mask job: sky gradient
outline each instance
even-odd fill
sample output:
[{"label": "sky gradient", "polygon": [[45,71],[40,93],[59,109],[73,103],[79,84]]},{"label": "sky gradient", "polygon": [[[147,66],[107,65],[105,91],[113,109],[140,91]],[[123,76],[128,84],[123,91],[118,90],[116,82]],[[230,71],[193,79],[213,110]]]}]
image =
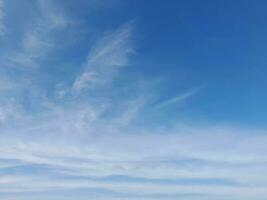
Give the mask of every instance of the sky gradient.
[{"label": "sky gradient", "polygon": [[12,200],[194,200],[267,200],[267,195],[267,93],[266,65],[267,57],[267,11],[267,1],[235,0],[216,1],[212,0],[169,0],[165,1],[121,0],[0,0],[0,199]]}]

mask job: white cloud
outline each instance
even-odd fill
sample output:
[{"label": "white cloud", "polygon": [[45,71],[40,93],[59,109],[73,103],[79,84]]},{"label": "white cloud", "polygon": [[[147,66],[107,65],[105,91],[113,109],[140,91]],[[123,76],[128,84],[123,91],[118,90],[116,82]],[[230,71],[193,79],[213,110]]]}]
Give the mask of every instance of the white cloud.
[{"label": "white cloud", "polygon": [[92,88],[106,84],[113,80],[118,71],[122,67],[127,66],[130,53],[133,53],[133,48],[131,42],[131,38],[133,26],[132,22],[124,25],[115,31],[107,35],[103,38],[99,40],[95,46],[90,52],[88,56],[84,71],[75,81],[73,85],[73,91],[79,91],[88,88]]},{"label": "white cloud", "polygon": [[[106,35],[98,41],[89,53],[83,71],[75,80],[70,89],[58,84],[59,101],[47,97],[41,98],[41,91],[37,90],[35,95],[31,93],[25,101],[34,99],[42,109],[33,107],[27,102],[24,110],[17,101],[0,105],[0,168],[5,170],[6,176],[0,176],[0,192],[50,191],[61,189],[94,188],[98,187],[120,193],[144,195],[157,194],[195,193],[217,195],[227,195],[237,198],[245,197],[254,198],[266,198],[267,165],[266,146],[267,141],[266,130],[261,130],[227,127],[201,127],[193,124],[189,125],[178,124],[174,127],[166,128],[164,122],[160,124],[150,124],[145,121],[144,111],[149,105],[146,92],[135,95],[121,95],[115,100],[111,98],[95,97],[93,93],[86,99],[72,95],[87,89],[97,89],[107,85],[115,91],[111,83],[123,67],[129,65],[129,57],[134,51],[132,42],[133,26],[131,22]],[[40,6],[41,14],[32,30],[28,30],[23,38],[21,51],[15,53],[11,59],[13,63],[25,66],[36,66],[47,56],[49,51],[55,48],[53,32],[64,29],[72,22],[53,5],[46,1],[38,1]],[[203,183],[183,185],[156,183],[158,179],[225,179],[241,184],[237,186],[227,185],[215,185],[207,186]],[[137,182],[126,182],[85,180],[89,177],[101,177],[119,175],[149,179],[151,183]],[[159,103],[156,107],[161,108],[175,104],[188,99],[197,93],[200,87]],[[31,166],[45,166],[47,171],[36,175],[32,174]],[[0,90],[8,90],[15,86],[9,81],[1,80]],[[60,180],[61,176],[74,178],[77,180]],[[17,175],[11,176],[13,166]],[[163,112],[159,108],[150,112]],[[134,123],[136,119],[140,119],[141,123]],[[34,87],[28,84],[30,91]],[[19,173],[26,173],[22,178]],[[24,169],[19,168],[23,164]]]},{"label": "white cloud", "polygon": [[[233,130],[229,129],[222,132],[220,128],[216,129],[190,128],[177,128],[173,130],[164,130],[165,133],[155,132],[152,133],[142,128],[137,129],[141,133],[134,134],[127,132],[116,132],[119,130],[112,125],[112,121],[108,124],[100,123],[101,127],[97,127],[97,120],[88,126],[72,127],[77,119],[74,114],[72,119],[66,121],[62,115],[60,120],[57,115],[49,121],[47,126],[40,127],[32,130],[26,130],[28,136],[9,133],[8,137],[1,137],[1,158],[11,158],[34,164],[45,164],[50,166],[62,173],[84,176],[107,176],[117,174],[140,177],[153,178],[166,178],[170,179],[177,178],[227,178],[249,184],[259,184],[264,182],[267,178],[263,173],[266,168],[265,162],[267,161],[266,155],[262,153],[266,151],[265,143],[267,142],[267,137],[259,133],[254,133],[253,138],[251,135],[253,131]],[[194,160],[204,161],[204,164],[194,163]],[[180,165],[180,161],[185,164]],[[74,113],[69,113],[69,116]]]},{"label": "white cloud", "polygon": [[203,87],[197,87],[199,88],[195,88],[188,91],[184,93],[177,96],[173,97],[172,98],[160,103],[155,107],[160,108],[161,108],[172,105],[173,104],[177,104],[181,102],[181,101],[185,101],[187,99],[191,97],[200,91]]},{"label": "white cloud", "polygon": [[144,197],[147,195],[163,195],[170,196],[168,195],[191,194],[197,194],[201,197],[203,194],[207,198],[211,197],[215,198],[219,196],[226,198],[226,197],[242,199],[247,198],[263,198],[267,196],[266,187],[253,187],[239,186],[231,187],[227,186],[205,185],[185,185],[173,184],[151,183],[110,182],[103,182],[88,180],[50,180],[47,178],[37,180],[33,178],[34,179],[25,179],[23,186],[19,183],[13,182],[13,187],[1,187],[0,192],[21,192],[30,191],[34,192],[39,191],[54,191],[67,189],[68,190],[81,188],[86,189],[92,189],[99,188],[131,196],[131,195],[136,196]]}]

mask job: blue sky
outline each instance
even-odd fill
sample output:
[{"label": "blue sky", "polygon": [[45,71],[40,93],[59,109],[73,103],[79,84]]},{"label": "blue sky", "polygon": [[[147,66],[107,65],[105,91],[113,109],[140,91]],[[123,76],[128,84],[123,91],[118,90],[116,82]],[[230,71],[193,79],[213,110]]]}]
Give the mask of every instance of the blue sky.
[{"label": "blue sky", "polygon": [[257,199],[262,200],[267,198],[267,146],[267,114],[266,49],[267,41],[266,10],[267,2],[244,0],[226,1],[202,0],[135,1],[107,0],[103,1],[91,0],[0,0],[0,199],[11,200],[130,200],[246,200]]}]

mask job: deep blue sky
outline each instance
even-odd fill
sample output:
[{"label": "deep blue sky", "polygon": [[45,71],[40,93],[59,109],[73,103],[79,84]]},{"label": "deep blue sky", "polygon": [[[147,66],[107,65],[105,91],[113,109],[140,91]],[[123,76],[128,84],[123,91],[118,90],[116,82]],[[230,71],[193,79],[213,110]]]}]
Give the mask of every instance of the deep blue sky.
[{"label": "deep blue sky", "polygon": [[[72,11],[75,15],[77,14],[87,19],[89,23],[92,23],[96,30],[92,30],[93,34],[99,34],[99,30],[116,27],[127,20],[136,20],[135,38],[137,42],[135,46],[137,51],[132,62],[133,67],[129,68],[130,73],[138,76],[149,77],[168,77],[168,82],[164,83],[169,93],[173,95],[183,89],[205,85],[205,88],[193,103],[194,109],[194,116],[203,120],[217,120],[223,123],[249,124],[265,126],[267,106],[264,106],[267,96],[264,91],[267,89],[265,64],[266,60],[266,14],[265,10],[267,2],[263,1],[173,1],[169,0],[165,4],[158,0],[153,2],[141,1],[121,1],[114,7],[111,2],[104,7],[88,12],[77,5]],[[71,2],[69,7],[79,3]]]},{"label": "deep blue sky", "polygon": [[193,102],[197,105],[196,116],[201,117],[214,119],[226,122],[247,123],[264,125],[267,119],[265,114],[267,110],[267,106],[264,106],[267,96],[265,92],[267,88],[266,79],[266,35],[267,29],[266,20],[266,1],[168,1],[164,4],[160,1],[154,1],[152,7],[151,2],[137,1],[133,3],[128,3],[129,9],[123,14],[132,16],[137,15],[139,21],[138,28],[144,33],[140,51],[141,62],[140,67],[143,62],[147,66],[145,70],[146,75],[154,74],[158,75],[162,73],[172,77],[173,90],[181,85],[188,87],[201,84],[208,86],[201,96],[199,101]]}]

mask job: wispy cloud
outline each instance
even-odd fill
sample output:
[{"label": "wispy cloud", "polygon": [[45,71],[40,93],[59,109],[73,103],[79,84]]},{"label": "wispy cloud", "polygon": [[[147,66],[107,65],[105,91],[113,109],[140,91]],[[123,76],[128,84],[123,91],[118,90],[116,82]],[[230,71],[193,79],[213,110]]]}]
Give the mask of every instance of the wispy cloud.
[{"label": "wispy cloud", "polygon": [[0,185],[8,184],[12,184],[24,181],[28,178],[25,177],[15,176],[1,176],[0,179]]},{"label": "wispy cloud", "polygon": [[193,96],[199,92],[203,87],[199,87],[192,89],[187,91],[187,92],[180,94],[167,100],[160,103],[155,107],[160,108],[161,108],[172,105],[173,104],[177,104]]},{"label": "wispy cloud", "polygon": [[[121,69],[131,64],[130,57],[134,52],[134,22],[129,22],[99,38],[89,51],[84,47],[87,57],[82,69],[74,70],[65,68],[53,76],[49,73],[44,85],[36,86],[26,78],[22,81],[20,69],[4,70],[0,83],[0,199],[58,199],[54,194],[69,191],[73,194],[94,191],[93,199],[131,199],[175,199],[179,198],[200,200],[229,199],[258,199],[266,197],[267,141],[266,129],[259,130],[252,128],[208,124],[204,127],[193,122],[180,124],[174,123],[167,127],[165,123],[155,123],[154,119],[147,119],[147,114],[154,117],[167,110],[164,109],[151,109],[150,103],[155,101],[148,98],[150,91],[157,91],[151,83],[144,91],[139,89],[134,78],[131,86],[122,88],[114,84],[116,76],[124,75]],[[12,63],[22,67],[43,65],[43,59],[49,59],[49,53],[54,50],[57,39],[55,32],[67,29],[71,21],[49,1],[38,1],[38,18],[33,24],[32,28],[23,33],[20,49],[10,56]],[[156,107],[163,108],[181,103],[196,95],[204,87],[197,87],[159,103]],[[71,79],[67,80],[70,86],[55,85],[67,70],[71,71]],[[36,79],[43,78],[43,71],[36,69]],[[57,99],[53,96],[55,87],[61,98]],[[64,54],[62,58],[64,64],[69,62],[68,57]],[[157,99],[166,99],[166,96],[156,93]],[[58,195],[63,199],[72,199],[66,195]],[[88,92],[88,96],[81,95],[84,91]],[[105,94],[111,92],[111,97]],[[85,195],[81,199],[89,198]],[[28,82],[22,86],[23,81]],[[129,85],[128,81],[122,83]],[[42,89],[50,91],[45,93]]]},{"label": "wispy cloud", "polygon": [[6,28],[4,22],[4,15],[5,17],[4,10],[4,0],[0,0],[0,36],[5,34],[6,30]]},{"label": "wispy cloud", "polygon": [[[55,124],[31,130],[27,129],[27,135],[15,136],[18,135],[10,132],[8,138],[1,136],[1,158],[6,158],[15,159],[34,164],[42,164],[50,166],[55,170],[64,174],[70,174],[78,176],[107,176],[120,174],[135,177],[160,178],[174,179],[177,178],[225,178],[234,180],[249,184],[258,184],[267,177],[262,175],[261,171],[265,169],[266,156],[259,152],[267,150],[264,146],[267,138],[259,133],[255,136],[251,137],[242,130],[233,130],[229,129],[222,132],[220,128],[212,129],[194,128],[177,128],[173,130],[166,130],[169,134],[157,132],[152,133],[140,128],[138,129],[142,134],[133,135],[128,132],[122,132],[118,133],[118,128],[101,123],[102,127],[97,127],[95,123],[91,124],[92,130],[85,127],[82,129],[71,128],[72,125],[67,125],[70,121],[63,123],[54,118]],[[29,136],[38,133],[38,137]],[[60,139],[55,142],[55,138]],[[40,146],[47,148],[41,149]],[[259,164],[252,165],[254,162]],[[84,130],[86,135],[82,134]],[[216,151],[213,150],[216,145]],[[227,153],[228,157],[224,156]]]},{"label": "wispy cloud", "polygon": [[9,60],[15,65],[19,67],[30,67],[40,65],[41,60],[45,59],[49,52],[51,52],[56,46],[56,38],[54,33],[63,29],[67,27],[71,23],[69,19],[59,10],[52,4],[48,1],[38,0],[40,1],[36,1],[40,11],[38,16],[31,23],[33,24],[26,31],[22,39],[21,44],[21,49],[17,52],[9,56]]},{"label": "wispy cloud", "polygon": [[85,65],[85,69],[83,73],[76,79],[73,85],[73,90],[78,91],[87,88],[94,88],[94,87],[109,83],[116,75],[118,71],[121,67],[127,66],[129,57],[129,55],[133,53],[133,47],[131,41],[132,39],[133,21],[122,26],[113,32],[108,34],[98,41],[92,49],[89,54]]},{"label": "wispy cloud", "polygon": [[7,123],[7,121],[14,120],[19,118],[22,117],[21,114],[21,109],[18,105],[11,102],[6,104],[0,105],[0,125],[4,124],[2,123]]}]

